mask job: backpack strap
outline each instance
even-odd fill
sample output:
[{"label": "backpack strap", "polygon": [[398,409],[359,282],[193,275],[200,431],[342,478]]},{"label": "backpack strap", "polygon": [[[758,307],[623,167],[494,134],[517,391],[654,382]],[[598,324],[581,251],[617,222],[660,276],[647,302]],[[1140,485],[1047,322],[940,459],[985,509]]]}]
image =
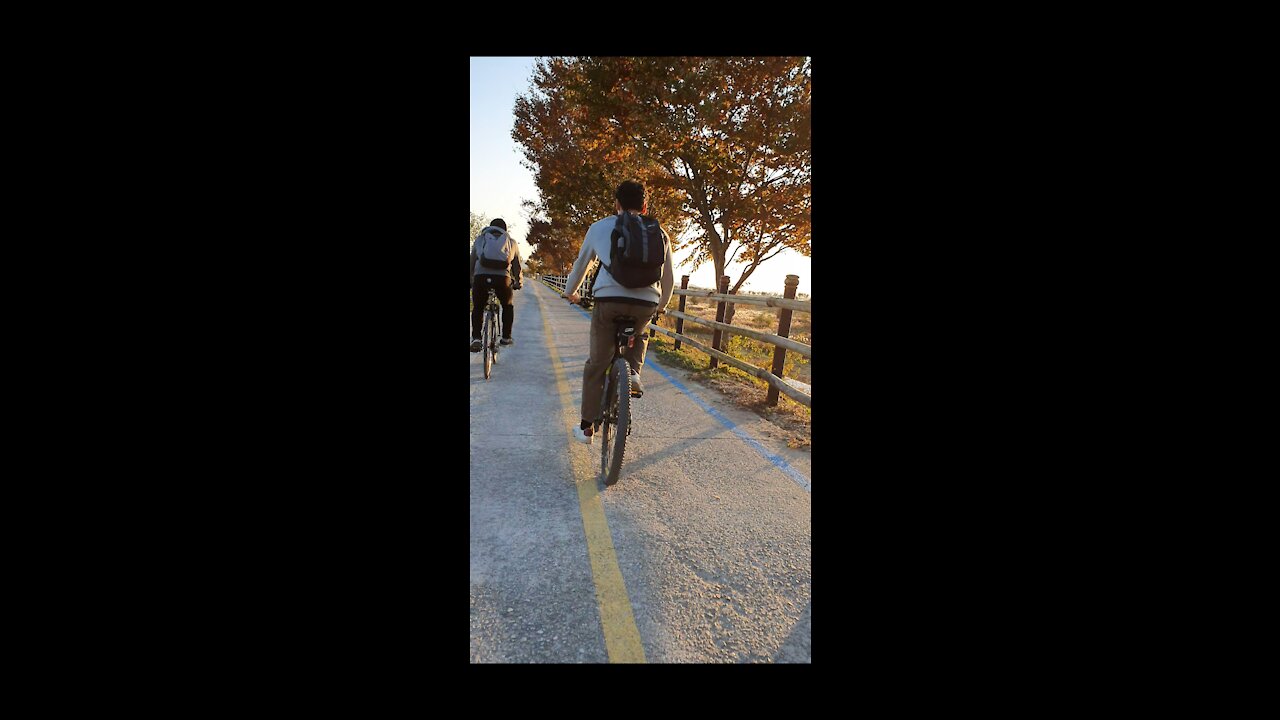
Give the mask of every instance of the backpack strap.
[{"label": "backpack strap", "polygon": [[641,262],[646,264],[649,262],[648,243],[647,241],[648,233],[643,216],[637,214],[637,223],[640,228],[641,234],[640,240],[642,253]]},{"label": "backpack strap", "polygon": [[[615,232],[625,237],[625,218],[627,211],[623,210],[617,217],[614,232]],[[611,238],[611,256],[616,241]]]},{"label": "backpack strap", "polygon": [[[627,211],[624,209],[617,217],[614,230],[613,232],[625,238],[625,218]],[[610,259],[612,259],[613,254],[617,246],[616,244],[617,240],[611,234],[610,245]],[[605,263],[604,258],[600,258],[600,263],[604,270],[608,271],[612,277],[613,274],[609,264]]]}]

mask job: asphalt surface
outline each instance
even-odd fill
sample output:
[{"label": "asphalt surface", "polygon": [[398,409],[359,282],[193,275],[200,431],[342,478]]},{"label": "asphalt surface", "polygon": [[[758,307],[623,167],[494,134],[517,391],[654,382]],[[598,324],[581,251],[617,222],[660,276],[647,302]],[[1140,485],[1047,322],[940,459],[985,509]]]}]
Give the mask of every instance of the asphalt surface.
[{"label": "asphalt surface", "polygon": [[[481,354],[470,354],[470,661],[474,663],[609,663],[597,590],[607,580],[594,576],[584,524],[588,495],[603,509],[613,550],[647,663],[811,662],[811,472],[808,452],[787,449],[781,430],[686,380],[682,371],[665,368],[650,359],[644,370],[645,397],[632,402],[634,422],[619,483],[606,489],[598,485],[599,448],[570,442],[569,417],[577,418],[589,329],[588,316],[531,278],[515,296],[515,345],[503,349],[489,381],[484,379]],[[558,366],[567,385],[557,383]],[[568,387],[567,399],[556,388]]]}]

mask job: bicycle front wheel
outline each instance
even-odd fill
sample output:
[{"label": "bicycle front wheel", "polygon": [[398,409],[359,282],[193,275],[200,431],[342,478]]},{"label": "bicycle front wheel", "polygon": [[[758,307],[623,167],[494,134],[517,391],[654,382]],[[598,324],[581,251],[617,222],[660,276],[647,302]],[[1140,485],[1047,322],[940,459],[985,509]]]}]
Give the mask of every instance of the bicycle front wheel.
[{"label": "bicycle front wheel", "polygon": [[482,339],[483,347],[484,376],[486,380],[490,378],[493,361],[493,344],[494,324],[492,312],[486,311],[484,316],[483,333]]},{"label": "bicycle front wheel", "polygon": [[618,481],[625,451],[625,445],[630,425],[630,377],[629,366],[625,358],[617,358],[608,373],[602,440],[602,450],[601,475],[604,485],[612,486]]}]

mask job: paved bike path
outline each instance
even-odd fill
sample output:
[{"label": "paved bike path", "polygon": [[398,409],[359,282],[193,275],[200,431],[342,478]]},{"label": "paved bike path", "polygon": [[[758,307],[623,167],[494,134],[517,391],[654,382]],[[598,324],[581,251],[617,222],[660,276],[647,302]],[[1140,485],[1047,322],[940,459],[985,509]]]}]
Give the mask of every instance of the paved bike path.
[{"label": "paved bike path", "polygon": [[[647,662],[810,662],[811,610],[809,455],[789,450],[767,422],[718,400],[713,393],[685,382],[681,371],[657,367],[651,362],[644,372],[646,395],[633,403],[635,422],[619,484],[598,493],[616,561]],[[592,574],[577,482],[596,482],[582,471],[598,469],[598,446],[571,445],[559,387],[566,387],[571,416],[576,417],[589,327],[587,316],[532,280],[516,296],[516,345],[504,351],[490,381],[484,381],[478,355],[471,355],[471,661],[476,662],[608,662],[596,593],[601,580]],[[495,428],[513,450],[493,450],[482,428]]]}]

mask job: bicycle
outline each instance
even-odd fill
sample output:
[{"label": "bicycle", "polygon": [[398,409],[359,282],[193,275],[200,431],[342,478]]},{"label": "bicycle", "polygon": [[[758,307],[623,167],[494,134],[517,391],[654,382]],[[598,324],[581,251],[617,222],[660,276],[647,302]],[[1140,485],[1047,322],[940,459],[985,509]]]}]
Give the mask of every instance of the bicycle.
[{"label": "bicycle", "polygon": [[[493,287],[489,287],[483,313],[482,336],[482,344],[485,380],[491,379],[491,367],[498,361],[501,313],[501,307]],[[521,282],[510,286],[512,291],[519,291],[522,286]]]},{"label": "bicycle", "polygon": [[[615,330],[614,354],[605,372],[602,389],[601,417],[593,421],[593,436],[598,434],[601,439],[601,478],[605,486],[612,486],[618,481],[625,450],[626,439],[630,434],[632,427],[630,407],[631,393],[631,367],[624,354],[635,345],[638,322],[636,316],[620,315],[614,318]],[[584,297],[567,295],[562,292],[561,297],[573,304],[581,305]],[[656,323],[666,311],[662,309],[656,309],[651,319]]]}]

